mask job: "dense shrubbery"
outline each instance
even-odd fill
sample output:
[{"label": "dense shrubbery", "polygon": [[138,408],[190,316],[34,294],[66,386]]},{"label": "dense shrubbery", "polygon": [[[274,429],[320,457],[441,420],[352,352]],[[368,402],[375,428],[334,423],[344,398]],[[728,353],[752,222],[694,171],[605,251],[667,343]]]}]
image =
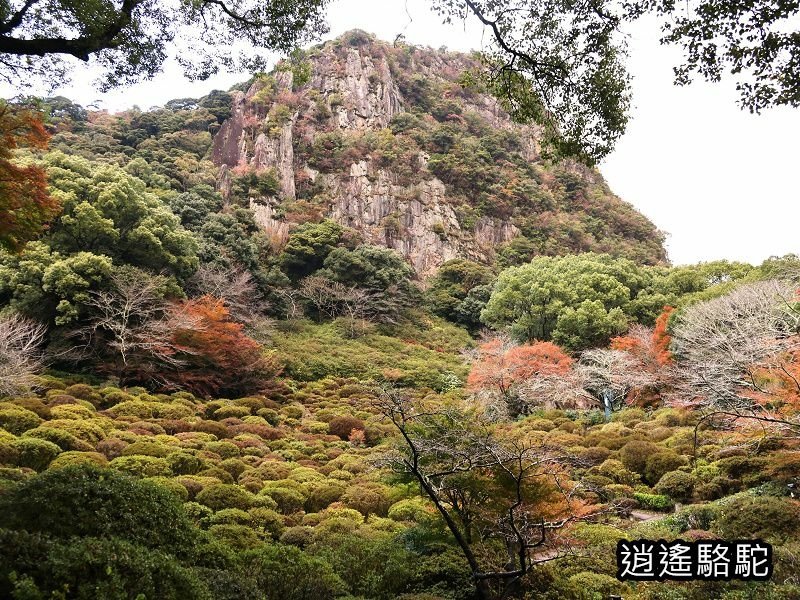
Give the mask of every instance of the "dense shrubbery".
[{"label": "dense shrubbery", "polygon": [[[372,447],[390,432],[374,415],[378,390],[355,379],[325,379],[297,384],[276,401],[262,396],[204,402],[184,393],[154,396],[142,389],[65,385],[51,378],[39,395],[18,399],[42,416],[14,421],[14,431],[0,430],[0,534],[2,558],[0,592],[11,597],[40,597],[67,585],[74,590],[99,589],[110,599],[157,589],[160,598],[249,598],[336,597],[345,594],[387,599],[411,593],[470,598],[467,572],[443,535],[437,514],[413,487],[371,469],[371,458],[383,450]],[[781,451],[764,449],[756,456],[710,457],[689,468],[691,447],[675,445],[692,427],[689,413],[627,409],[615,414],[614,422],[594,424],[591,412],[540,411],[518,423],[519,431],[578,454],[594,465],[581,464],[571,475],[589,484],[588,503],[612,501],[667,514],[675,503],[697,502],[704,486],[726,474],[740,479],[765,462],[777,464]],[[730,538],[760,536],[779,544],[795,544],[798,505],[793,499],[748,493],[704,505],[691,506],[662,520],[657,532],[612,519],[606,531],[575,529],[576,539],[587,539],[595,555],[609,535],[611,547],[622,536],[678,538],[702,531]],[[609,588],[639,598],[622,584],[610,587],[614,575],[613,550],[590,566],[564,558],[557,574],[538,569],[535,581],[549,581],[544,597],[580,598],[579,588],[598,592]],[[700,432],[700,448],[712,448],[718,436],[712,429]],[[86,444],[78,450],[64,450],[48,439],[67,445]],[[777,568],[784,568],[782,555],[776,550]],[[35,464],[40,474],[24,468]]]}]

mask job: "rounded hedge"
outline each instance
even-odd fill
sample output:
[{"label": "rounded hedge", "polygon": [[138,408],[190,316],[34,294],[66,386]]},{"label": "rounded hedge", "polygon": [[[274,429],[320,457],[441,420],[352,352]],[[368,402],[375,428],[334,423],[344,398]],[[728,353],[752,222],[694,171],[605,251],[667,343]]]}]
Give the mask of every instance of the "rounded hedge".
[{"label": "rounded hedge", "polygon": [[45,533],[60,538],[75,536],[86,537],[117,537],[151,548],[163,548],[172,552],[178,552],[189,547],[194,540],[194,528],[175,495],[159,486],[89,464],[81,464],[48,471],[21,482],[0,498],[0,527]]}]

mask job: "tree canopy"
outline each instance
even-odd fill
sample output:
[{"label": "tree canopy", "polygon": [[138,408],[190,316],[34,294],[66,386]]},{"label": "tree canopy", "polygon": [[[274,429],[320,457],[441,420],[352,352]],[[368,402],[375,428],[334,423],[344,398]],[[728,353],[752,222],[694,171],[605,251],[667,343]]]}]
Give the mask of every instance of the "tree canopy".
[{"label": "tree canopy", "polygon": [[[190,78],[205,79],[222,68],[245,68],[256,71],[263,61],[257,51],[276,50],[287,52],[297,45],[327,30],[321,18],[325,0],[293,0],[289,2],[262,2],[255,0],[199,0],[188,2],[165,3],[154,0],[61,0],[54,2],[42,0],[1,0],[0,8],[0,73],[8,80],[34,74],[50,81],[58,81],[68,65],[64,58],[70,57],[85,61],[92,59],[104,70],[99,84],[104,89],[151,77],[160,71],[168,56],[175,56]],[[240,51],[236,44],[244,40],[254,51]]]},{"label": "tree canopy", "polygon": [[[542,125],[547,149],[558,155],[576,156],[592,164],[610,153],[626,129],[631,101],[630,77],[625,66],[628,53],[624,26],[645,15],[655,15],[661,22],[661,42],[683,48],[683,62],[674,68],[676,85],[686,85],[697,75],[715,83],[728,74],[735,80],[742,108],[754,112],[780,105],[800,106],[800,44],[791,20],[799,14],[797,0],[726,3],[703,0],[684,6],[669,0],[637,0],[620,4],[607,1],[580,3],[547,0],[431,0],[432,9],[448,22],[474,17],[488,30],[491,43],[483,50],[484,68],[475,80],[499,97],[514,117]],[[198,0],[163,4],[154,0],[88,1],[0,0],[0,75],[10,81],[34,75],[46,81],[59,81],[70,66],[66,58],[95,62],[102,70],[102,90],[155,76],[169,56],[174,56],[192,79],[204,79],[222,69],[262,71],[265,50],[289,51],[328,30],[323,21],[327,0],[260,1],[256,0]]]}]

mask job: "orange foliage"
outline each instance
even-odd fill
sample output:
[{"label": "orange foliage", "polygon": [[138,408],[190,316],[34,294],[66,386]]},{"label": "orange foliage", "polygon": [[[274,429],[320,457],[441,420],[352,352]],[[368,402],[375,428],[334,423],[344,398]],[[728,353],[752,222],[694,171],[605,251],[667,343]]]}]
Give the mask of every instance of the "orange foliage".
[{"label": "orange foliage", "polygon": [[0,245],[17,251],[26,241],[36,238],[45,226],[60,211],[59,202],[48,194],[44,168],[35,165],[19,166],[12,161],[14,149],[25,147],[44,149],[47,145],[49,135],[44,128],[40,113],[32,110],[16,108],[0,100]]},{"label": "orange foliage", "polygon": [[672,356],[668,349],[672,338],[667,332],[667,325],[670,315],[674,309],[667,305],[656,320],[655,327],[646,337],[641,333],[649,331],[641,328],[635,332],[639,335],[628,335],[611,338],[610,349],[625,351],[633,355],[645,365],[663,366],[672,361]]},{"label": "orange foliage", "polygon": [[655,358],[659,365],[664,365],[672,361],[673,357],[669,350],[669,346],[671,341],[671,337],[667,332],[667,327],[670,316],[675,309],[670,306],[665,306],[662,312],[656,320],[652,338],[655,351]]},{"label": "orange foliage", "polygon": [[539,375],[566,374],[570,370],[573,360],[560,348],[551,342],[535,342],[531,344],[509,347],[498,338],[479,346],[479,358],[473,365],[467,381],[469,387],[473,389],[497,388],[502,394],[507,394],[513,385]]},{"label": "orange foliage", "polygon": [[282,370],[274,356],[263,354],[259,344],[244,333],[242,325],[232,320],[222,300],[208,296],[183,302],[180,307],[192,324],[174,331],[171,342],[184,364],[169,378],[175,386],[208,396],[215,396],[221,394],[245,394],[264,390]]}]

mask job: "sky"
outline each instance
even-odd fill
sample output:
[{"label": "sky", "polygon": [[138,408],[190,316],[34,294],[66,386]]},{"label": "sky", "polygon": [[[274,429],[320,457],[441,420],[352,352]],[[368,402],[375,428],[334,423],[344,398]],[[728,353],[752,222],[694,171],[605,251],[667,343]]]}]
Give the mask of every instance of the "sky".
[{"label": "sky", "polygon": [[[769,256],[800,252],[800,237],[796,234],[800,223],[800,153],[797,146],[800,133],[800,109],[772,109],[760,115],[751,115],[736,107],[737,94],[731,81],[714,84],[698,82],[684,88],[672,85],[672,66],[680,63],[680,49],[658,44],[658,23],[645,19],[629,28],[630,70],[633,76],[633,112],[627,131],[612,154],[599,167],[614,192],[650,218],[666,234],[669,257],[675,265],[720,259],[739,260],[757,264]],[[390,41],[402,33],[409,43],[466,51],[483,47],[490,37],[476,21],[446,25],[429,10],[426,0],[334,0],[329,7],[330,38],[357,27]],[[249,77],[245,74],[223,73],[205,82],[188,82],[175,64],[167,64],[164,73],[153,80],[100,95],[93,86],[91,68],[75,72],[71,83],[55,91],[87,106],[92,103],[115,112],[136,105],[144,109],[181,97],[199,97],[214,89],[225,89]],[[0,88],[0,95],[11,96],[8,89]]]}]

